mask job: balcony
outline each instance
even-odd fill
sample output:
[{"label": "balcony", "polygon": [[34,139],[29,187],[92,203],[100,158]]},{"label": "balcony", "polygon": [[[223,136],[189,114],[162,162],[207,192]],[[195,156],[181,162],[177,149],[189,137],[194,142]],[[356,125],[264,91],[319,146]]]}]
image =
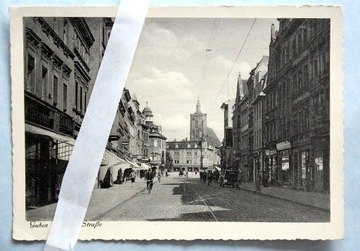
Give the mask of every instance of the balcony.
[{"label": "balcony", "polygon": [[40,127],[45,128],[56,133],[60,133],[65,134],[72,137],[74,130],[74,123],[71,117],[61,111],[55,107],[41,100],[34,95],[29,93],[25,93],[25,119],[26,123],[32,124]]}]

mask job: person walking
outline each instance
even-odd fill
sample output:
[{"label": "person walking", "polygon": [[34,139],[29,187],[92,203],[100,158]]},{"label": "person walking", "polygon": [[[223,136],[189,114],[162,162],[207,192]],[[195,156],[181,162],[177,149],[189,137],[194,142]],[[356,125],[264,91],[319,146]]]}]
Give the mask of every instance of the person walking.
[{"label": "person walking", "polygon": [[134,170],[131,170],[131,172],[129,176],[131,180],[131,186],[133,187],[135,182],[136,176],[136,174]]},{"label": "person walking", "polygon": [[150,167],[145,176],[145,177],[147,181],[147,186],[148,194],[150,194],[153,186],[153,174],[151,170],[151,169]]},{"label": "person walking", "polygon": [[209,170],[208,175],[208,187],[212,181],[213,177],[213,174],[211,170]]},{"label": "person walking", "polygon": [[161,176],[161,172],[159,171],[157,175],[158,181],[160,184]]},{"label": "person walking", "polygon": [[261,190],[261,179],[260,174],[258,177],[257,175],[256,181],[256,185],[255,183],[256,187],[256,191],[255,189],[254,194],[260,194]]}]

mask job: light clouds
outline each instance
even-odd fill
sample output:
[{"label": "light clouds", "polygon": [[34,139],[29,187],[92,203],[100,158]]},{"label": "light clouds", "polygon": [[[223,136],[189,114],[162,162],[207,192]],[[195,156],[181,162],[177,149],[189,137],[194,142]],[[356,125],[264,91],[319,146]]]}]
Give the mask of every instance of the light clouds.
[{"label": "light clouds", "polygon": [[[132,92],[136,94],[142,110],[147,102],[154,114],[154,122],[162,126],[164,135],[168,140],[189,138],[190,122],[190,114],[195,112],[198,95],[201,103],[202,112],[207,113],[208,124],[215,132],[221,141],[223,137],[223,112],[220,108],[221,104],[235,97],[237,80],[239,71],[243,79],[247,79],[251,70],[267,51],[272,20],[257,20],[254,28],[259,29],[250,35],[251,41],[247,42],[238,60],[235,62],[236,57],[252,22],[250,19],[228,19],[219,21],[218,30],[214,31],[214,19],[147,19],[141,36],[126,86]],[[210,39],[214,40],[212,48],[208,48]],[[235,61],[233,71],[229,72]]]}]

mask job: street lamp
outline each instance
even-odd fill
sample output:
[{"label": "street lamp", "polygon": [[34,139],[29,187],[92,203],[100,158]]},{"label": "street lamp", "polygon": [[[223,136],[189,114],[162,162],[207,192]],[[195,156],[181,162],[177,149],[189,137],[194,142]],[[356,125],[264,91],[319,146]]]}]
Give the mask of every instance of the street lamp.
[{"label": "street lamp", "polygon": [[202,147],[202,138],[199,144],[200,144],[200,172],[203,168],[203,162]]}]

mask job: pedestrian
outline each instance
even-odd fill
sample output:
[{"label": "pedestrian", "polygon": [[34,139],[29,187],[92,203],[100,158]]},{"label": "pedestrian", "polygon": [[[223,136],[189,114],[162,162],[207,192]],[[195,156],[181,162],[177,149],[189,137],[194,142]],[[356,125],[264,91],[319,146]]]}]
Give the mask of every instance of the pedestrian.
[{"label": "pedestrian", "polygon": [[134,170],[131,170],[131,172],[129,176],[130,176],[131,182],[131,186],[133,187],[135,182],[136,174]]},{"label": "pedestrian", "polygon": [[255,189],[254,194],[258,194],[256,193],[260,194],[261,188],[261,179],[260,174],[256,179],[256,184],[255,182],[256,187],[256,191]]},{"label": "pedestrian", "polygon": [[158,180],[159,184],[160,182],[161,176],[161,172],[159,171],[157,176]]},{"label": "pedestrian", "polygon": [[208,187],[212,181],[212,180],[213,176],[212,178],[213,175],[211,170],[209,170],[208,175]]},{"label": "pedestrian", "polygon": [[206,171],[203,171],[203,182],[205,183],[207,179],[207,175]]},{"label": "pedestrian", "polygon": [[145,176],[145,177],[147,181],[147,186],[148,194],[150,194],[153,186],[153,175],[150,167]]}]

